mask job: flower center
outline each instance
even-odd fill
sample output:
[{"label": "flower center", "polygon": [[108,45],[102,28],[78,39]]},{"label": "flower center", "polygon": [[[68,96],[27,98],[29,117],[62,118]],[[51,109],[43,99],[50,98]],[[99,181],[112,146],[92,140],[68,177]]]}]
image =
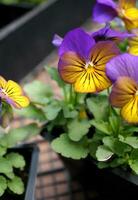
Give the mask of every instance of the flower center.
[{"label": "flower center", "polygon": [[135,94],[137,97],[138,95],[138,89]]},{"label": "flower center", "polygon": [[88,73],[90,73],[94,71],[94,66],[95,66],[92,61],[90,61],[86,63],[85,68],[86,69]]},{"label": "flower center", "polygon": [[4,90],[6,89],[0,88],[0,92],[5,95],[8,96],[6,91]]}]

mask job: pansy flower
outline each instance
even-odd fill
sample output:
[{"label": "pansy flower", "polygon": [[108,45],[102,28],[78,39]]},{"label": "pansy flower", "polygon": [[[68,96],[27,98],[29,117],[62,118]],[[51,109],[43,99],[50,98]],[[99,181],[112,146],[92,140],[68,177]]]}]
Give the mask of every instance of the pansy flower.
[{"label": "pansy flower", "polygon": [[119,42],[127,38],[130,38],[134,36],[134,34],[131,34],[126,32],[115,30],[111,28],[110,29],[110,25],[107,25],[103,28],[102,28],[99,30],[95,32],[93,32],[91,36],[94,38],[96,42],[101,41],[105,41],[110,40],[118,43]]},{"label": "pansy flower", "polygon": [[106,67],[106,71],[107,75],[114,84],[109,98],[112,105],[113,106],[121,109],[121,114],[122,116],[127,122],[132,123],[138,123],[138,56],[131,55],[131,54],[126,53],[124,54],[116,57],[107,63]]},{"label": "pansy flower", "polygon": [[119,17],[123,20],[125,24],[127,29],[130,30],[138,27],[138,9],[136,6],[136,0],[119,0],[118,3],[118,4],[111,0],[97,0],[97,2],[93,10],[93,17],[94,21],[96,21],[100,23],[108,22],[114,19],[114,18],[118,16]]},{"label": "pansy flower", "polygon": [[111,82],[107,77],[105,73],[105,64],[112,58],[120,53],[114,42],[108,41],[104,41],[96,43],[94,39],[88,34],[81,29],[79,28],[74,30],[67,33],[59,49],[59,53],[60,57],[58,65],[59,72],[62,79],[66,82],[73,85],[76,92],[85,93],[93,93],[101,91],[107,88],[111,85]]},{"label": "pansy flower", "polygon": [[0,97],[2,100],[3,101],[7,102],[9,104],[14,107],[18,109],[25,107],[27,107],[29,104],[29,99],[25,96],[24,95],[22,90],[20,86],[15,82],[11,80],[6,81],[1,75],[0,77]]}]

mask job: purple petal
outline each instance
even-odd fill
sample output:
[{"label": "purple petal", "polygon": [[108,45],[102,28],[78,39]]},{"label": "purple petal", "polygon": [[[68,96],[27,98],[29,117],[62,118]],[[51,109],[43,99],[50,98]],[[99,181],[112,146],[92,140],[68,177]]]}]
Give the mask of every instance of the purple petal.
[{"label": "purple petal", "polygon": [[111,7],[115,9],[116,9],[117,6],[115,2],[111,0],[97,0],[97,3],[103,4]]},{"label": "purple petal", "polygon": [[60,46],[63,40],[63,38],[56,34],[55,34],[52,41],[52,44],[57,47],[61,47]]},{"label": "purple petal", "polygon": [[115,39],[122,40],[129,37],[133,37],[136,35],[125,32],[121,32],[116,30],[111,29],[109,25],[108,25],[103,28],[93,33],[92,32],[92,37],[94,38],[96,42],[104,40],[113,40]]},{"label": "purple petal", "polygon": [[138,56],[131,55],[131,54],[126,53],[121,55],[120,55],[112,59],[112,60],[107,63],[106,68],[106,73],[109,78],[112,82],[114,82],[121,76],[126,76],[131,78],[137,82],[138,84]]},{"label": "purple petal", "polygon": [[93,14],[93,20],[97,22],[102,23],[108,22],[110,21],[117,16],[117,12],[115,7],[113,5],[109,3],[109,5],[105,0],[105,3],[96,3],[95,7],[94,5]]},{"label": "purple petal", "polygon": [[77,53],[78,55],[85,59],[87,59],[89,54],[90,49],[94,46],[95,42],[95,41],[90,35],[85,32],[80,28],[76,28],[78,29],[75,29],[71,31],[66,34],[61,45],[59,49],[59,55],[61,56],[62,54],[67,52],[70,51]]}]

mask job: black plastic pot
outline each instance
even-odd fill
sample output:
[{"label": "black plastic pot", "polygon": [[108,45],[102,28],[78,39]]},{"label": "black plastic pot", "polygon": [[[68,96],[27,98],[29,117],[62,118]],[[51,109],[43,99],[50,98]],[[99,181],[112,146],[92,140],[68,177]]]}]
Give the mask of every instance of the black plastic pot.
[{"label": "black plastic pot", "polygon": [[14,148],[9,151],[16,152],[17,152],[24,156],[26,163],[26,165],[24,171],[20,172],[17,172],[19,176],[21,176],[22,178],[22,174],[25,186],[25,191],[23,195],[18,195],[12,194],[7,192],[6,194],[1,197],[1,200],[35,200],[34,193],[35,195],[35,181],[37,173],[38,159],[39,150],[37,146],[35,145],[26,145],[18,148]]},{"label": "black plastic pot", "polygon": [[[9,24],[5,27],[0,30],[0,74],[7,78],[13,79],[18,81],[22,78],[29,72],[47,56],[54,48],[51,42],[54,34],[57,33],[62,36],[68,31],[83,24],[90,16],[91,18],[92,7],[96,1],[94,0],[59,0],[47,0],[47,1],[35,7],[31,11],[27,12],[23,15]],[[2,22],[4,17],[0,17]],[[8,15],[7,10],[4,14]]]},{"label": "black plastic pot", "polygon": [[64,163],[68,170],[70,174],[72,180],[75,180],[79,182],[85,194],[85,198],[88,200],[111,200],[122,199],[129,200],[133,199],[137,196],[138,190],[138,176],[124,170],[120,168],[112,169],[98,169],[95,163],[90,159],[78,160],[74,160],[66,158],[65,158],[61,156],[60,157]]}]

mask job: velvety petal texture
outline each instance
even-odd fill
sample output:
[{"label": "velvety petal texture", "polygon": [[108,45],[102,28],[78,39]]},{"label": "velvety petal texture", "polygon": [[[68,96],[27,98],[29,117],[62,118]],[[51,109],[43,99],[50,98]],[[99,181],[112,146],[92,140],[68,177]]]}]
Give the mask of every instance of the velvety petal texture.
[{"label": "velvety petal texture", "polygon": [[89,58],[88,57],[89,52],[92,47],[95,43],[95,40],[88,34],[82,29],[80,28],[78,28],[68,32],[65,36],[63,41],[59,49],[59,54],[60,56],[65,53],[69,51],[75,52],[76,53],[81,57],[85,59]]},{"label": "velvety petal texture", "polygon": [[[89,59],[86,60],[82,57],[76,53],[72,52],[67,52],[63,54],[60,58],[58,66],[61,77],[65,82],[70,83],[74,85],[75,91],[82,93],[93,93],[101,91],[107,88],[111,85],[111,81],[107,78],[105,71],[105,66],[108,61],[112,58],[120,53],[114,42],[105,41],[103,42],[99,42],[92,47],[89,52]],[[82,47],[85,48],[85,46]]]},{"label": "velvety petal texture", "polygon": [[106,73],[109,78],[112,82],[114,82],[121,76],[127,76],[131,78],[137,82],[138,84],[138,56],[131,55],[131,54],[126,53],[121,55],[120,55],[114,58],[110,61],[109,62],[108,64],[107,62],[106,69]]},{"label": "velvety petal texture", "polygon": [[28,97],[24,96],[23,93],[23,92],[20,86],[15,82],[11,80],[7,81],[2,77],[0,77],[0,98],[1,98],[14,107],[20,109],[20,108],[27,107],[29,105],[29,101]]},{"label": "velvety petal texture", "polygon": [[110,21],[117,16],[117,13],[116,6],[113,1],[109,1],[110,0],[106,1],[97,1],[96,5],[94,6],[92,19],[97,22],[102,23],[108,22]]}]

